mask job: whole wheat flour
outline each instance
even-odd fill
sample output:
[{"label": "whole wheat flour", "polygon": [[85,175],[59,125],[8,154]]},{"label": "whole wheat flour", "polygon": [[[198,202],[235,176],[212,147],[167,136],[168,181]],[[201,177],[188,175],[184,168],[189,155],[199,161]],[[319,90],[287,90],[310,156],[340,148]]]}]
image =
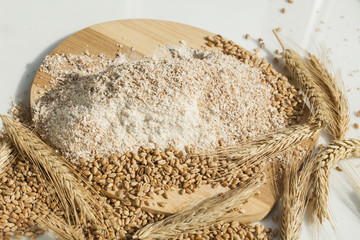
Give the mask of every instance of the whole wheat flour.
[{"label": "whole wheat flour", "polygon": [[[123,55],[116,61],[110,62],[106,60],[106,68],[97,66],[98,71],[78,69],[74,72],[66,70],[67,77],[65,81],[62,73],[57,77],[63,81],[44,95],[33,109],[33,119],[36,129],[46,141],[68,157],[77,158],[117,152],[121,153],[143,145],[162,149],[171,146],[181,150],[186,146],[195,146],[203,150],[212,149],[218,145],[220,139],[224,145],[232,144],[259,134],[283,127],[287,124],[286,116],[273,107],[271,99],[272,93],[270,84],[264,81],[264,76],[259,69],[240,62],[235,57],[226,55],[218,51],[194,50],[182,45],[163,48],[163,56],[129,62]],[[53,58],[47,58],[43,66],[50,65],[57,66],[60,74],[61,63],[70,56],[58,55],[56,65]],[[55,76],[57,72],[55,67],[51,73]]]}]

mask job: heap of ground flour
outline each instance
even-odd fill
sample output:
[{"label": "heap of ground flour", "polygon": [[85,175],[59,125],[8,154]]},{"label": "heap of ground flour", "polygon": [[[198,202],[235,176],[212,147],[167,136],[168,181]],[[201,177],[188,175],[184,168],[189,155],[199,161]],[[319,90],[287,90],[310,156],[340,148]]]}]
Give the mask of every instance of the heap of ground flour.
[{"label": "heap of ground flour", "polygon": [[[112,64],[107,61],[106,69],[93,66],[99,71],[89,71],[73,74],[43,96],[33,109],[33,120],[37,129],[46,141],[68,157],[74,158],[87,157],[99,154],[121,153],[145,145],[162,149],[171,146],[181,150],[186,146],[193,146],[205,150],[210,150],[217,146],[220,139],[224,145],[233,144],[248,138],[286,125],[286,117],[271,105],[271,86],[265,82],[261,70],[242,63],[232,56],[226,55],[218,51],[192,50],[183,45],[163,48],[163,56],[144,60],[129,61],[123,56]],[[59,63],[70,56],[59,55],[55,58],[46,58],[44,65]],[[67,69],[68,75],[72,71]],[[71,57],[76,60],[81,58]]]}]

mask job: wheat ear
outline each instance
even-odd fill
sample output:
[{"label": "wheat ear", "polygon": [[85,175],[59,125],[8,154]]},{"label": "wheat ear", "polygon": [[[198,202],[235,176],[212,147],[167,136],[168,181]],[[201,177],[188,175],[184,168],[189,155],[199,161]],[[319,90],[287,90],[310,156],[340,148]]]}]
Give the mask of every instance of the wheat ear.
[{"label": "wheat ear", "polygon": [[64,221],[64,219],[57,216],[53,213],[49,213],[49,214],[42,218],[38,219],[38,224],[43,228],[48,231],[53,235],[55,239],[62,240],[84,240],[86,239],[83,234],[82,229],[79,227],[74,228],[72,225],[70,225]]},{"label": "wheat ear", "polygon": [[242,143],[229,147],[222,148],[218,150],[212,154],[226,159],[233,162],[229,164],[234,169],[241,166],[246,163],[255,163],[262,159],[271,157],[272,156],[297,145],[309,139],[315,138],[320,131],[320,125],[316,123],[304,123],[306,124],[295,125],[277,130],[277,131],[267,134],[261,135],[249,141]]},{"label": "wheat ear", "polygon": [[310,203],[311,211],[315,215],[321,224],[325,219],[329,220],[328,207],[327,203],[328,199],[329,185],[329,181],[330,171],[339,161],[356,157],[360,157],[360,140],[354,139],[348,140],[334,140],[327,146],[320,151],[315,157],[315,165],[313,174],[312,179],[312,198]]},{"label": "wheat ear", "polygon": [[324,93],[328,95],[328,104],[331,106],[332,116],[329,120],[329,125],[328,130],[336,139],[340,140],[344,139],[349,129],[349,122],[350,118],[349,113],[349,106],[347,98],[344,92],[344,86],[342,81],[340,77],[336,78],[321,61],[314,55],[310,53],[307,53],[308,57],[308,62],[307,60],[306,65],[316,82],[322,89]]},{"label": "wheat ear", "polygon": [[11,141],[5,136],[1,138],[0,139],[0,175],[5,172],[7,171],[11,164],[11,163],[15,158],[16,157],[14,153],[13,149],[11,145]]},{"label": "wheat ear", "polygon": [[[69,223],[73,223],[77,225],[83,220],[82,217],[92,222],[103,226],[101,215],[101,209],[97,202],[94,200],[95,198],[83,185],[83,184],[90,189],[92,189],[91,185],[79,175],[75,169],[65,160],[57,154],[56,154],[54,150],[47,145],[33,133],[19,122],[8,116],[0,115],[3,122],[3,126],[9,137],[19,153],[26,159],[28,159],[37,169],[41,175],[54,189],[64,211],[67,219]],[[79,210],[81,214],[77,214]]]},{"label": "wheat ear", "polygon": [[287,240],[297,240],[300,236],[302,223],[304,218],[305,212],[308,202],[306,198],[309,190],[310,184],[310,177],[314,166],[314,162],[312,158],[312,153],[306,159],[304,164],[302,166],[296,161],[288,164],[288,165],[285,169],[283,189],[283,196],[281,200],[281,224],[280,239]]},{"label": "wheat ear", "polygon": [[311,73],[308,69],[303,58],[297,53],[293,50],[286,48],[275,30],[273,30],[276,37],[283,48],[282,57],[288,70],[293,78],[300,84],[302,89],[309,101],[314,114],[313,120],[320,122],[323,127],[328,127],[329,116],[331,116],[331,111],[328,104],[328,101],[326,100],[327,96],[318,85],[313,77]]},{"label": "wheat ear", "polygon": [[253,196],[258,190],[264,181],[264,178],[259,176],[254,176],[242,187],[227,191],[226,193],[212,197],[192,206],[190,206],[180,212],[170,216],[165,219],[155,223],[150,224],[141,229],[135,234],[134,238],[145,239],[159,239],[172,238],[184,233],[197,230],[200,228],[216,223],[218,219],[229,211],[241,205],[246,200]]}]

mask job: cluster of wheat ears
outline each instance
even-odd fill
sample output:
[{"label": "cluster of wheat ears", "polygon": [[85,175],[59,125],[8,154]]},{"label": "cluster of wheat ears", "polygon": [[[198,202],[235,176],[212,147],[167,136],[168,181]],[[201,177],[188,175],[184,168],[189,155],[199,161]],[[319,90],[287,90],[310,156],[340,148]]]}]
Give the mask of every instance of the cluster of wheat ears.
[{"label": "cluster of wheat ears", "polygon": [[[280,239],[298,239],[300,234],[301,226],[306,208],[310,207],[311,215],[321,223],[329,218],[327,202],[328,196],[330,171],[338,161],[360,156],[360,140],[345,138],[349,124],[349,108],[340,80],[335,77],[318,58],[309,53],[305,52],[300,55],[296,51],[286,48],[274,31],[283,49],[282,57],[287,68],[293,77],[300,85],[309,103],[312,114],[308,123],[295,125],[264,135],[259,136],[249,141],[229,147],[225,147],[213,153],[233,162],[235,168],[259,161],[265,157],[271,157],[314,137],[322,130],[326,130],[333,139],[328,145],[317,152],[313,151],[304,161],[289,162],[285,169],[281,207],[281,224]],[[61,219],[52,214],[38,220],[38,224],[44,226],[55,234],[60,239],[84,239],[81,233],[81,224],[86,221],[102,226],[106,207],[95,200],[99,197],[91,184],[86,181],[79,172],[47,145],[30,130],[17,121],[10,117],[1,115],[5,135],[0,141],[0,174],[5,172],[15,157],[22,157],[30,162],[35,166],[42,177],[53,189],[65,214],[66,219]],[[258,175],[248,180],[242,188],[230,190],[224,194],[213,197],[189,207],[158,222],[149,224],[138,231],[135,237],[142,239],[154,239],[174,237],[182,233],[191,231],[215,223],[225,212],[254,195],[264,181],[262,175]]]}]

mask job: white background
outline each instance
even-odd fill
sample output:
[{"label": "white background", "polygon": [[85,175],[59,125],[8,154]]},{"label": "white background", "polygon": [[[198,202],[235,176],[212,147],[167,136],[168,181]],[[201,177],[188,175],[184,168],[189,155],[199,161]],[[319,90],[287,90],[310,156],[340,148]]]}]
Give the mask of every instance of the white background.
[{"label": "white background", "polygon": [[[64,39],[73,33],[91,25],[112,20],[135,18],[145,18],[175,21],[199,27],[214,33],[219,33],[226,37],[251,50],[258,46],[257,38],[261,37],[265,40],[266,48],[261,54],[271,60],[274,56],[274,49],[281,49],[270,30],[277,27],[283,27],[282,35],[302,48],[313,51],[318,43],[324,43],[330,50],[330,56],[335,69],[341,69],[351,108],[351,125],[356,122],[360,123],[360,119],[354,113],[360,109],[360,70],[360,0],[294,0],[294,4],[290,4],[285,0],[209,0],[205,1],[185,0],[127,0],[91,1],[87,0],[75,1],[22,0],[14,1],[0,0],[0,113],[7,113],[12,97],[28,100],[28,92],[34,76],[43,58]],[[331,178],[331,205],[337,234],[332,231],[328,224],[324,227],[320,227],[320,239],[337,239],[336,235],[343,239],[359,239],[360,221],[360,198],[346,181],[343,173],[333,171]],[[303,227],[301,239],[315,239],[314,232],[318,231],[306,223]],[[351,126],[348,137],[359,138],[360,132]],[[245,33],[251,34],[252,40],[244,40]],[[280,8],[286,8],[286,14],[280,12]],[[272,225],[271,221],[267,221],[268,226]],[[41,239],[51,239],[46,236]]]}]

